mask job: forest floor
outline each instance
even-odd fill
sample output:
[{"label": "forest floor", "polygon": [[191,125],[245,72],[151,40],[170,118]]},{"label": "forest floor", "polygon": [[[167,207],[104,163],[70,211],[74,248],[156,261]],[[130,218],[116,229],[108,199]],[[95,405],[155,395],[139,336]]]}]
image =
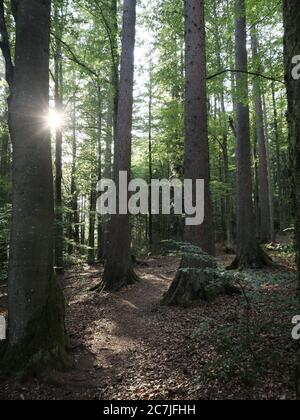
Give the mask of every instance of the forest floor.
[{"label": "forest floor", "polygon": [[[244,296],[222,297],[211,303],[202,302],[189,309],[169,308],[159,306],[160,299],[171,283],[179,263],[178,257],[150,257],[145,259],[146,264],[136,269],[142,279],[141,283],[114,294],[100,294],[89,292],[90,288],[98,282],[102,271],[101,267],[85,267],[68,271],[64,279],[64,287],[67,305],[67,331],[70,336],[75,366],[71,372],[53,373],[43,381],[29,380],[22,383],[0,377],[0,399],[22,400],[131,399],[157,399],[170,400],[193,399],[205,400],[228,399],[294,399],[295,344],[291,337],[291,318],[296,315],[296,283],[292,257],[276,256],[276,261],[281,263],[283,267],[246,273],[246,292],[251,304],[250,309]],[[7,295],[3,286],[0,290],[0,314],[5,312]],[[230,262],[230,257],[220,253],[219,262],[224,265]]]}]

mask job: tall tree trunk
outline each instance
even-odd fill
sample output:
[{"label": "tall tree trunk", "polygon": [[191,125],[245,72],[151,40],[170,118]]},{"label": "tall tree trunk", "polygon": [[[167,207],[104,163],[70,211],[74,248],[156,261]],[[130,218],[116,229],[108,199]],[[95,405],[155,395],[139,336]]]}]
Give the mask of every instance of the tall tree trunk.
[{"label": "tall tree trunk", "polygon": [[[97,147],[97,181],[100,181],[102,178],[102,125],[102,99],[100,86],[98,86],[98,108],[99,106],[98,115],[98,124]],[[103,256],[103,245],[102,238],[104,230],[102,226],[103,218],[102,219],[99,213],[97,216],[97,260],[100,261]],[[95,193],[95,211],[96,209],[97,199],[97,195]]]},{"label": "tall tree trunk", "polygon": [[[209,157],[207,115],[206,74],[205,31],[204,0],[185,0],[185,60],[186,74],[185,109],[185,179],[192,179],[195,185],[197,179],[205,179],[205,220],[201,226],[185,226],[185,240],[188,244],[199,248],[209,255],[214,255],[215,251],[213,222],[209,180]],[[200,257],[195,259],[190,254],[187,258],[183,256],[180,268],[168,291],[164,296],[162,302],[165,305],[189,306],[193,301],[199,298],[200,284],[202,277],[198,272],[195,279],[195,273],[186,270],[196,270],[211,266],[209,262],[204,264]]]},{"label": "tall tree trunk", "polygon": [[[94,144],[92,138],[91,150],[92,154],[91,155],[92,168],[91,169],[91,187],[90,198],[89,221],[89,243],[88,260],[88,264],[93,265],[95,262],[95,237],[96,215],[97,194],[96,189],[97,183],[101,178],[101,142],[102,120],[102,114],[101,93],[99,85],[98,88],[98,111],[97,115],[95,119],[95,125],[97,121],[97,133],[95,133],[97,138],[97,152],[95,149]],[[101,225],[100,220],[98,220],[97,230],[101,235]],[[94,160],[97,155],[97,163],[93,165]]]},{"label": "tall tree trunk", "polygon": [[[237,257],[230,268],[250,268],[261,267],[265,261],[265,257],[257,242],[252,196],[253,192],[252,184],[251,161],[250,124],[249,109],[248,76],[243,73],[237,73],[236,78],[238,102],[237,105],[237,145],[236,149],[237,167]],[[247,42],[245,0],[235,0],[235,11],[236,15],[235,28],[236,68],[244,72],[248,71]]]},{"label": "tall tree trunk", "polygon": [[[4,127],[3,133],[0,139],[0,215],[2,215],[1,227],[3,228],[8,221],[8,219],[4,218],[4,214],[8,214],[7,210],[7,206],[10,202],[10,192],[11,188],[10,184],[9,153],[9,136]],[[6,277],[7,272],[8,254],[8,236],[3,229],[0,233],[0,283],[2,278]],[[3,123],[6,125],[6,121]]]},{"label": "tall tree trunk", "polygon": [[[71,178],[70,193],[71,197],[70,216],[68,232],[68,237],[71,242],[72,243],[74,242],[77,246],[80,242],[79,218],[78,205],[78,196],[76,175],[77,169],[77,144],[76,121],[76,100],[74,99],[72,115],[72,125],[73,129],[72,138],[72,159]],[[73,244],[69,244],[68,250],[71,255],[74,249]]]},{"label": "tall tree trunk", "polygon": [[153,177],[153,173],[152,150],[152,117],[153,95],[153,65],[151,60],[150,64],[149,79],[149,92],[148,115],[148,159],[149,193],[149,205],[148,228],[148,236],[150,252],[154,251],[153,250],[153,218],[151,206],[152,206],[152,196],[151,181]]},{"label": "tall tree trunk", "polygon": [[[112,179],[112,158],[113,134],[114,130],[113,127],[114,123],[113,110],[113,97],[112,92],[110,92],[107,111],[106,120],[105,148],[104,159],[103,179]],[[110,215],[101,215],[101,235],[99,236],[98,247],[98,260],[106,259],[108,251],[109,241],[110,219]]]},{"label": "tall tree trunk", "polygon": [[65,354],[64,309],[62,294],[57,285],[53,271],[53,244],[54,210],[50,134],[46,124],[49,99],[49,61],[50,1],[26,0],[17,3],[16,14],[16,59],[12,95],[9,105],[9,125],[13,148],[13,208],[10,253],[9,282],[9,342],[4,365],[6,369],[23,370],[33,365],[41,367],[45,364],[62,364]]},{"label": "tall tree trunk", "polygon": [[[56,130],[55,153],[55,227],[55,266],[57,272],[62,272],[64,264],[63,259],[63,242],[64,238],[63,217],[62,186],[62,146],[63,140],[62,127],[57,127]],[[56,35],[55,48],[55,111],[57,115],[61,115],[63,110],[62,81],[63,77],[62,70],[62,46],[60,41],[62,34],[62,24],[58,6],[56,4],[54,14],[54,22]]]},{"label": "tall tree trunk", "polygon": [[[300,33],[299,29],[300,11],[298,0],[284,0],[284,14],[285,36],[285,58],[286,80],[288,99],[288,114],[289,136],[291,151],[291,155],[293,166],[294,195],[295,201],[295,225],[296,229],[295,234],[297,256],[298,276],[298,281],[299,285],[298,292],[298,301],[300,310],[300,80],[294,80],[292,76],[292,72],[294,65],[292,61],[295,56],[299,55],[300,49]],[[298,347],[297,385],[297,393],[299,399],[300,397],[300,341]]]},{"label": "tall tree trunk", "polygon": [[88,245],[89,249],[88,250],[88,264],[92,266],[95,262],[95,233],[96,211],[96,203],[97,199],[96,190],[96,186],[97,182],[96,181],[95,176],[92,172],[91,179],[91,188],[90,197],[89,218],[89,228]]},{"label": "tall tree trunk", "polygon": [[[232,202],[230,194],[230,174],[229,167],[228,144],[228,127],[226,110],[225,105],[224,90],[225,92],[224,81],[222,81],[222,88],[220,96],[221,112],[222,134],[222,154],[224,177],[224,181],[226,186],[226,190],[224,202],[225,203],[221,205],[224,207],[225,218],[224,218],[226,238],[226,248],[227,252],[231,252],[234,248],[233,242],[232,223],[233,216],[232,215]],[[219,27],[216,24],[215,31],[215,36],[217,48],[216,52],[217,56],[218,71],[222,72],[223,68],[221,55],[222,53],[222,49],[220,39]],[[214,1],[213,10],[216,21],[218,17],[217,8],[217,3]]]},{"label": "tall tree trunk", "polygon": [[[3,125],[5,126],[0,143],[0,199],[0,211],[2,215],[4,213],[6,204],[11,201],[10,192],[11,188],[10,184],[11,178],[11,174],[9,160],[9,137],[6,129],[8,113],[4,112]],[[10,45],[9,36],[6,23],[4,5],[4,1],[0,0],[0,30],[1,38],[0,47],[5,63],[5,77],[8,87],[9,93],[8,104],[9,104],[13,86],[14,71],[14,67]],[[8,239],[3,230],[0,239],[0,274],[6,274],[7,270],[8,256]]]},{"label": "tall tree trunk", "polygon": [[210,176],[209,157],[207,113],[206,78],[206,60],[205,37],[204,8],[204,1],[185,1],[185,28],[186,56],[185,60],[186,74],[185,107],[185,166],[184,173],[185,179],[192,179],[195,183],[197,179],[205,179],[205,219],[203,224],[199,226],[185,226],[185,241],[193,245],[198,246],[205,252],[211,255],[215,254],[213,215],[210,188]]},{"label": "tall tree trunk", "polygon": [[271,167],[271,155],[269,141],[270,135],[269,137],[268,122],[268,118],[266,101],[265,94],[262,95],[263,108],[263,112],[265,124],[265,144],[267,156],[267,168],[269,187],[269,192],[270,214],[270,227],[271,241],[274,242],[276,238],[275,232],[274,215],[274,208],[273,191],[273,187]]},{"label": "tall tree trunk", "polygon": [[274,81],[271,86],[272,88],[273,116],[274,114],[274,131],[276,150],[276,176],[278,192],[277,207],[277,215],[278,219],[279,231],[282,231],[284,227],[283,218],[282,202],[283,198],[282,172],[282,167],[280,145],[280,134],[278,124],[278,114],[275,93]]},{"label": "tall tree trunk", "polygon": [[[114,177],[119,195],[119,171],[125,171],[130,179],[131,161],[132,125],[133,99],[134,63],[135,30],[136,18],[136,0],[124,0],[122,39],[122,47],[120,77],[119,94],[118,111],[115,141],[114,168]],[[110,236],[110,242],[104,275],[104,287],[108,290],[114,291],[137,280],[131,266],[131,259],[130,244],[131,246],[129,216],[128,211],[125,215],[119,214],[112,217]]]},{"label": "tall tree trunk", "polygon": [[[255,116],[255,125],[258,144],[259,157],[258,174],[259,196],[259,224],[258,228],[260,243],[268,243],[271,239],[271,219],[270,190],[268,168],[268,159],[266,147],[266,142],[263,111],[261,86],[259,76],[254,79],[254,94]],[[254,28],[251,33],[251,39],[253,59],[257,72],[261,72],[261,67],[258,49],[258,43],[256,29]]]},{"label": "tall tree trunk", "polygon": [[[85,246],[86,238],[85,239],[86,233],[86,199],[84,195],[81,198],[80,218],[80,243],[83,247]],[[83,255],[84,253],[84,248],[82,251]]]},{"label": "tall tree trunk", "polygon": [[[111,66],[111,72],[110,76],[111,84],[108,96],[109,100],[106,121],[105,152],[105,164],[103,174],[103,178],[111,179],[112,175],[112,148],[115,141],[117,126],[118,100],[119,92],[119,63],[120,61],[118,47],[118,34],[119,30],[118,25],[118,4],[117,0],[111,0],[111,27],[110,31],[111,35],[111,57],[112,61]],[[101,234],[98,238],[98,260],[106,259],[108,252],[110,229],[110,215],[105,215],[100,218],[102,219],[101,226]]]},{"label": "tall tree trunk", "polygon": [[112,94],[113,116],[113,128],[114,140],[117,132],[117,118],[118,114],[119,94],[119,67],[120,61],[118,47],[118,35],[119,31],[118,24],[118,0],[111,0],[111,17],[112,21],[111,28],[111,51],[112,57],[111,78]]}]

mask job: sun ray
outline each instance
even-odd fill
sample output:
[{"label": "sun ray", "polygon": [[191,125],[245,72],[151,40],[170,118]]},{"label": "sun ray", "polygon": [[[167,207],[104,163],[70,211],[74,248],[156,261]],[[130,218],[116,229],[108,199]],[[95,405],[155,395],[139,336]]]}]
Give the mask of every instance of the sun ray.
[{"label": "sun ray", "polygon": [[64,123],[64,121],[63,114],[54,110],[50,110],[49,113],[47,120],[47,124],[49,128],[54,130],[61,129]]}]

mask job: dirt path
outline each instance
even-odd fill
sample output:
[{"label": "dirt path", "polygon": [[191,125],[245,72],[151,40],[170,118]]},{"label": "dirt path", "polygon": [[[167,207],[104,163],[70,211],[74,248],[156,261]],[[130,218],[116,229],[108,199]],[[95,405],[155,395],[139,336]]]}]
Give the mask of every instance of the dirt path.
[{"label": "dirt path", "polygon": [[[279,271],[274,278],[274,284],[269,283],[274,277],[263,278],[269,274],[259,273],[258,300],[257,306],[250,314],[245,312],[245,302],[241,296],[221,298],[212,303],[202,303],[188,310],[160,307],[159,300],[171,282],[180,260],[173,257],[158,257],[145,260],[147,264],[137,270],[143,282],[118,293],[101,295],[89,292],[90,288],[99,281],[102,269],[86,267],[82,270],[67,273],[64,283],[67,306],[67,329],[71,338],[72,352],[75,362],[75,369],[70,372],[53,375],[42,384],[32,380],[24,384],[4,381],[0,384],[0,399],[199,399],[293,399],[293,366],[294,346],[290,339],[290,315],[295,315],[290,299],[294,292],[294,282],[289,278],[279,281],[284,274]],[[261,324],[261,332],[254,332],[248,355],[248,347],[240,347],[245,338],[239,333],[248,317],[254,325]],[[266,350],[265,358],[258,363],[265,365],[254,384],[251,379],[253,362],[251,354],[252,349],[259,354]],[[234,347],[232,359],[226,360],[218,347],[226,345],[226,340]],[[284,334],[263,329],[274,318],[277,325],[283,328]],[[270,347],[277,349],[279,359],[270,360]],[[253,337],[261,334],[261,341],[256,342]],[[279,298],[283,308],[273,301]]]}]

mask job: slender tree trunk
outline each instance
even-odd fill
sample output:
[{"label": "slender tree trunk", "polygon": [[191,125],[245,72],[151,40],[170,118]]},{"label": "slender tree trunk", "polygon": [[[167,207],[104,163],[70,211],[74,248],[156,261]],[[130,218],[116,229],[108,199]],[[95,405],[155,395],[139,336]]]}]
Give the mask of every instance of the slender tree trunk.
[{"label": "slender tree trunk", "polygon": [[[298,273],[299,273],[298,280],[299,285],[298,294],[299,310],[300,308],[300,80],[294,80],[292,76],[292,72],[294,65],[292,62],[293,57],[299,55],[300,47],[300,34],[299,30],[300,10],[298,0],[284,0],[284,14],[285,36],[285,58],[286,80],[288,99],[288,113],[289,135],[291,150],[291,155],[293,166],[294,194],[295,202],[295,225],[296,229],[295,233]],[[297,385],[297,395],[300,400],[300,341],[298,347]]]},{"label": "slender tree trunk", "polygon": [[[262,243],[268,243],[271,239],[271,218],[270,191],[268,168],[268,159],[266,147],[266,142],[263,111],[261,86],[259,76],[254,81],[254,93],[255,115],[255,125],[258,144],[259,156],[258,174],[259,196],[259,225],[258,229],[260,241]],[[258,43],[256,29],[252,29],[251,37],[253,61],[254,61],[257,71],[261,73],[261,67],[258,49]]]},{"label": "slender tree trunk", "polygon": [[[80,220],[80,244],[83,246],[85,246],[86,242],[85,244],[86,238],[85,239],[86,227],[86,201],[85,196],[82,196],[81,199],[81,204],[80,213],[81,211]],[[81,252],[84,253],[84,251]]]},{"label": "slender tree trunk", "polygon": [[[104,163],[103,178],[108,179],[112,179],[112,158],[113,132],[114,119],[113,114],[113,96],[111,91],[109,97],[107,113],[106,118],[106,125],[105,144]],[[110,215],[102,215],[101,218],[101,233],[99,237],[98,246],[98,260],[106,259],[109,243]]]},{"label": "slender tree trunk", "polygon": [[[135,29],[136,19],[136,0],[124,0],[121,63],[119,92],[118,113],[115,140],[114,169],[114,178],[119,194],[119,171],[126,171],[130,180],[131,160],[132,126],[133,98],[134,64]],[[131,259],[130,244],[131,246],[129,216],[128,212],[124,215],[119,214],[112,217],[110,236],[110,244],[104,274],[104,287],[108,290],[114,291],[119,289],[127,284],[137,281],[136,277],[131,267]]]},{"label": "slender tree trunk", "polygon": [[[91,162],[95,161],[94,160],[94,156],[97,156],[97,165],[92,165],[91,174],[91,186],[90,199],[89,222],[89,243],[88,260],[88,264],[93,265],[95,262],[95,237],[96,215],[97,193],[96,191],[97,181],[101,179],[101,142],[102,120],[102,111],[101,96],[100,87],[98,87],[98,114],[95,120],[97,120],[97,151],[96,151],[92,140],[91,148],[92,154],[91,158]],[[97,230],[101,235],[101,224],[98,220]]]},{"label": "slender tree trunk", "polygon": [[[9,138],[8,134],[4,128],[4,132],[0,139],[0,213],[2,217],[5,211],[7,214],[7,206],[10,202],[10,188],[11,190],[10,181],[9,158]],[[0,234],[0,282],[2,276],[7,273],[8,253],[8,239],[3,230]],[[3,217],[3,222],[5,220]]]},{"label": "slender tree trunk", "polygon": [[[71,199],[69,227],[69,231],[68,236],[70,241],[74,242],[77,246],[80,242],[79,218],[78,205],[78,195],[76,178],[77,164],[77,144],[76,121],[76,102],[74,98],[72,117],[72,125],[73,129],[72,138],[72,157],[71,180],[70,191]],[[69,254],[73,254],[74,249],[73,245],[69,245],[68,250]]]},{"label": "slender tree trunk", "polygon": [[270,214],[270,228],[271,240],[273,243],[276,239],[274,219],[274,208],[273,191],[273,187],[271,167],[271,158],[269,141],[270,135],[269,137],[268,122],[268,116],[267,112],[266,99],[264,93],[262,96],[263,108],[263,112],[265,124],[265,143],[267,158],[267,168],[269,187],[269,192]]},{"label": "slender tree trunk", "polygon": [[[5,211],[5,207],[8,202],[11,202],[10,192],[11,188],[10,184],[11,178],[9,151],[9,137],[6,128],[4,129],[0,143],[1,148],[0,151],[0,206],[1,215]],[[9,36],[6,23],[4,5],[4,1],[0,0],[0,32],[1,38],[0,47],[5,63],[5,78],[9,89],[8,106],[9,106],[13,85],[14,73],[14,67],[10,45]],[[0,237],[0,274],[7,273],[8,253],[8,241],[6,236],[3,231]],[[3,125],[6,126],[8,117],[7,113],[5,111]]]},{"label": "slender tree trunk", "polygon": [[[99,106],[98,115],[98,125],[97,148],[97,154],[98,152],[97,161],[97,181],[100,181],[102,178],[102,125],[102,103],[101,90],[99,85],[98,87],[98,108]],[[103,219],[98,213],[97,218],[97,260],[100,261],[103,256],[103,243],[102,238],[104,230],[102,226]],[[97,195],[95,195],[95,211],[96,209],[97,199]]]},{"label": "slender tree trunk", "polygon": [[96,211],[96,203],[97,199],[96,192],[96,182],[94,174],[92,174],[91,177],[91,189],[90,198],[89,219],[89,227],[88,248],[89,246],[88,255],[88,264],[92,266],[95,262],[95,233]]},{"label": "slender tree trunk", "polygon": [[57,285],[53,271],[53,236],[54,218],[53,185],[50,136],[46,123],[49,99],[49,61],[50,1],[25,0],[17,3],[16,14],[16,59],[12,95],[9,105],[9,125],[13,148],[13,208],[10,253],[9,282],[9,341],[4,364],[5,369],[22,370],[36,366],[43,368],[45,364],[61,365],[65,355],[64,308],[62,294]]},{"label": "slender tree trunk", "polygon": [[253,170],[253,194],[254,210],[255,218],[256,232],[256,236],[259,237],[258,227],[260,224],[260,219],[259,198],[259,178],[258,149],[257,133],[254,129],[253,148],[253,163],[254,161]]},{"label": "slender tree trunk", "polygon": [[[112,175],[112,148],[115,141],[117,126],[118,100],[119,94],[119,63],[120,61],[118,47],[118,34],[119,30],[118,25],[118,4],[117,0],[111,0],[111,31],[110,29],[111,37],[111,59],[112,59],[110,80],[111,78],[111,87],[108,95],[109,99],[107,114],[106,132],[105,141],[105,163],[103,176],[106,178],[111,179]],[[106,259],[108,252],[111,220],[109,215],[104,215],[102,218],[101,234],[98,241],[98,260]]]},{"label": "slender tree trunk", "polygon": [[279,231],[281,231],[284,227],[283,219],[282,212],[283,214],[282,207],[283,194],[282,175],[281,153],[280,148],[280,134],[278,124],[278,114],[275,93],[274,81],[271,86],[272,86],[272,100],[273,104],[274,126],[274,131],[276,150],[276,176],[278,192],[277,209],[277,215],[278,219]]},{"label": "slender tree trunk", "polygon": [[[226,185],[226,190],[224,202],[224,212],[225,216],[224,219],[226,238],[226,248],[227,252],[231,252],[234,248],[233,242],[232,225],[232,202],[230,194],[230,175],[229,168],[228,145],[228,127],[226,110],[225,106],[224,89],[224,83],[222,80],[222,88],[220,96],[221,111],[222,133],[222,154],[224,177],[224,181]],[[218,70],[221,71],[223,70],[222,60],[221,56],[222,50],[220,39],[219,27],[216,25],[216,31],[215,36],[217,48],[217,58]],[[218,16],[217,11],[217,4],[218,3],[214,2],[214,16],[217,21]]]},{"label": "slender tree trunk", "polygon": [[[230,268],[248,268],[261,267],[265,261],[265,257],[257,242],[255,222],[252,196],[253,192],[252,185],[251,160],[250,127],[248,81],[247,75],[242,73],[237,73],[236,78],[238,102],[237,105],[237,146],[236,150],[237,164],[237,257]],[[246,15],[245,0],[235,0],[235,11],[236,15],[235,28],[236,60],[236,68],[245,72],[248,70],[246,19]]]},{"label": "slender tree trunk", "polygon": [[150,252],[152,252],[153,248],[153,217],[151,208],[152,204],[152,196],[151,181],[153,177],[152,154],[152,116],[153,94],[153,65],[151,60],[150,67],[150,72],[149,77],[150,75],[149,86],[149,93],[148,116],[148,160],[149,168],[148,166],[149,178],[149,202],[148,207],[149,205],[148,228],[148,236]]},{"label": "slender tree trunk", "polygon": [[[4,181],[8,181],[9,177],[9,137],[8,133],[4,131],[3,135],[1,136],[0,143],[0,179]],[[2,193],[4,193],[4,190],[0,193],[0,200],[5,198],[5,194],[1,194]]]}]

